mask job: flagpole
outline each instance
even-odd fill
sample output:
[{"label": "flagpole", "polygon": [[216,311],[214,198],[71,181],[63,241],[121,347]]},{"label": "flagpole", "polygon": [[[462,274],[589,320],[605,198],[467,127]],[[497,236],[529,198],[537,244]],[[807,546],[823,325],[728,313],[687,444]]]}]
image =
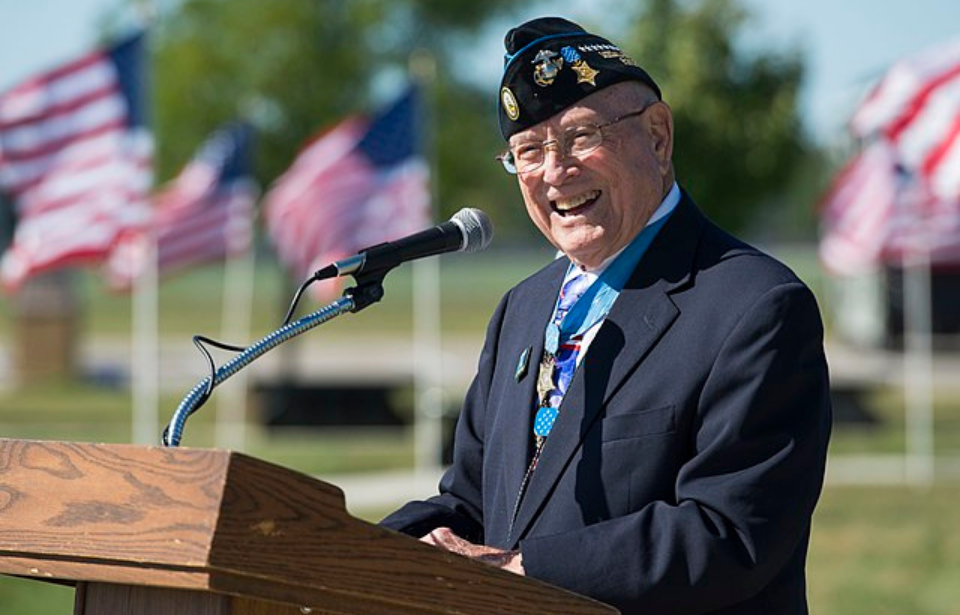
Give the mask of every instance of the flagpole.
[{"label": "flagpole", "polygon": [[[415,471],[419,474],[430,473],[442,465],[443,441],[443,369],[441,335],[440,259],[419,259],[413,264],[414,356],[415,409],[414,422]],[[418,50],[411,55],[409,63],[411,75],[421,92],[422,104],[420,108],[425,155],[429,169],[432,218],[436,219],[436,157],[434,153],[434,134],[432,121],[434,108],[431,96],[436,70],[435,58],[426,50]]]},{"label": "flagpole", "polygon": [[413,271],[414,307],[414,378],[416,397],[414,425],[415,471],[425,473],[434,470],[441,465],[443,440],[442,423],[443,384],[440,321],[440,264],[438,258],[415,261]]},{"label": "flagpole", "polygon": [[132,394],[133,399],[132,442],[136,444],[154,444],[159,442],[159,407],[158,378],[159,374],[158,267],[156,235],[150,228],[143,236],[144,264],[142,272],[134,278],[134,290],[132,299],[133,355]]},{"label": "flagpole", "polygon": [[928,487],[933,483],[935,471],[934,444],[932,315],[931,291],[932,287],[931,256],[926,246],[909,245],[903,256],[904,326],[904,390],[906,443],[905,448],[905,477],[908,483]]},{"label": "flagpole", "polygon": [[[133,374],[131,380],[133,403],[132,430],[132,441],[136,444],[154,444],[159,442],[159,306],[159,284],[157,235],[154,231],[151,211],[151,220],[143,237],[145,253],[143,271],[134,276],[132,320],[133,336]],[[154,20],[155,8],[152,0],[136,0],[133,6],[135,18],[145,30]]]},{"label": "flagpole", "polygon": [[[249,338],[254,294],[254,279],[256,267],[256,255],[252,241],[244,253],[226,259],[224,265],[224,286],[222,294],[221,339],[242,345]],[[218,448],[243,451],[246,445],[247,383],[247,371],[241,370],[229,381],[221,385],[217,405],[215,432],[215,443]]]}]

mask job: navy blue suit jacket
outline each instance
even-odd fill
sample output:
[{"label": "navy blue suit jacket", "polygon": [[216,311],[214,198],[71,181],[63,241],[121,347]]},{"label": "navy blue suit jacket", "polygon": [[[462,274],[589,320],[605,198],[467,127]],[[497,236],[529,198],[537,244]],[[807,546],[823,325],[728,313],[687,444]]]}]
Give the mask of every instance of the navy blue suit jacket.
[{"label": "navy blue suit jacket", "polygon": [[[822,485],[831,414],[821,320],[813,294],[786,266],[726,234],[706,219],[686,194],[636,269],[602,325],[577,370],[524,498],[516,509],[520,485],[532,453],[532,415],[535,405],[536,358],[542,353],[544,330],[569,261],[562,258],[507,292],[490,322],[476,377],[468,393],[457,427],[453,464],[441,480],[439,496],[409,504],[381,522],[386,526],[418,537],[444,524],[471,541],[521,551],[526,574],[609,603],[627,613],[662,614],[725,613],[768,615],[807,613],[804,568],[812,515]],[[517,379],[518,358],[530,346],[534,358],[524,378]]]}]

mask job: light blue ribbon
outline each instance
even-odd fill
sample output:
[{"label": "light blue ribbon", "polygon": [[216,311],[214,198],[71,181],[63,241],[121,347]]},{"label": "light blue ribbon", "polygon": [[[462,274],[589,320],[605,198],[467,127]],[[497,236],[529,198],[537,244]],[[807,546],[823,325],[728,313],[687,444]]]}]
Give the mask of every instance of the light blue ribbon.
[{"label": "light blue ribbon", "polygon": [[545,336],[545,351],[555,356],[561,343],[575,336],[583,334],[605,318],[619,295],[624,285],[646,251],[671,214],[668,214],[646,227],[638,235],[604,271],[576,302],[559,324],[551,320],[546,329]]}]

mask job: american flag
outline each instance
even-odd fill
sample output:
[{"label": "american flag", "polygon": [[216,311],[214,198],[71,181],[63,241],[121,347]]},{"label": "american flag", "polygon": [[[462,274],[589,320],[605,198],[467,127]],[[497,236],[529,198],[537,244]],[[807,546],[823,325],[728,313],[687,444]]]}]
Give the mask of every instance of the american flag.
[{"label": "american flag", "polygon": [[934,46],[894,64],[868,95],[851,120],[851,131],[860,138],[881,138],[892,144],[902,165],[928,183],[932,196],[942,200],[960,200],[960,39]]},{"label": "american flag", "polygon": [[192,266],[241,254],[251,247],[253,207],[259,192],[251,172],[252,127],[243,123],[233,123],[218,129],[201,147],[191,162],[186,165],[179,175],[152,198],[153,218],[145,228],[127,232],[118,242],[108,262],[107,273],[111,285],[120,288],[128,287],[144,269],[150,238],[155,241],[158,274],[165,275]]},{"label": "american flag", "polygon": [[850,274],[872,268],[881,263],[900,263],[906,255],[922,250],[934,265],[960,264],[960,44],[960,40],[935,47],[895,63],[870,92],[851,119],[851,132],[866,145],[837,177],[822,204],[821,260],[831,271]]},{"label": "american flag", "polygon": [[145,76],[142,67],[143,37],[139,34],[112,47],[96,51],[29,80],[0,96],[0,189],[12,199],[18,221],[11,244],[0,264],[0,277],[6,287],[14,289],[31,275],[65,266],[95,263],[104,260],[120,232],[143,221],[145,198],[152,181],[152,138],[145,125],[142,103]]},{"label": "american flag", "polygon": [[357,117],[348,118],[310,142],[302,149],[291,166],[274,184],[265,197],[264,213],[268,231],[282,261],[302,280],[324,266],[372,245],[392,240],[421,229],[430,223],[429,169],[418,148],[420,132],[416,90],[412,88],[372,119]]},{"label": "american flag", "polygon": [[894,153],[885,143],[879,142],[854,157],[838,175],[820,205],[821,233],[819,252],[821,260],[828,269],[837,274],[852,274],[873,269],[880,260],[892,228],[899,184]]},{"label": "american flag", "polygon": [[882,263],[902,263],[905,256],[922,250],[934,265],[949,265],[960,263],[960,202],[938,198],[931,190],[928,182],[899,163],[894,148],[884,141],[877,139],[851,160],[834,181],[820,207],[822,235],[819,247],[821,262],[834,273],[849,275],[870,271]]}]

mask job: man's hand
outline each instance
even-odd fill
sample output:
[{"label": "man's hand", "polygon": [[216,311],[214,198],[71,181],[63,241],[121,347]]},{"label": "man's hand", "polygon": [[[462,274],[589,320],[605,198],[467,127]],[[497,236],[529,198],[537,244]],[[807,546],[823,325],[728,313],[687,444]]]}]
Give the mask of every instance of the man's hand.
[{"label": "man's hand", "polygon": [[520,575],[525,575],[522,563],[522,554],[518,551],[508,551],[481,545],[477,545],[463,539],[456,535],[448,527],[439,527],[419,539],[424,542],[447,550]]}]

